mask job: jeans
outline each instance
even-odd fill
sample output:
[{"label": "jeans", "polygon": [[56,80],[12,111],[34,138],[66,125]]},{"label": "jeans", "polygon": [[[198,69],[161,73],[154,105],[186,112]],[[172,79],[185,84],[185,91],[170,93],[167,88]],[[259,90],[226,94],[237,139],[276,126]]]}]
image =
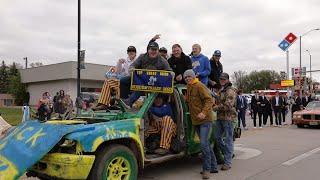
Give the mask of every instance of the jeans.
[{"label": "jeans", "polygon": [[132,106],[132,105],[135,101],[139,99],[139,97],[143,95],[143,92],[138,91],[134,91],[130,96],[128,95],[130,91],[131,81],[131,77],[129,76],[127,76],[120,79],[120,98],[126,99],[129,98],[129,105]]},{"label": "jeans", "polygon": [[199,136],[202,150],[203,168],[204,171],[217,170],[217,162],[216,157],[214,153],[213,149],[210,145],[209,139],[210,135],[210,131],[212,126],[212,122],[204,122],[203,124],[197,125],[194,126],[195,130]]},{"label": "jeans", "polygon": [[[231,163],[233,154],[234,146],[233,138],[234,128],[234,122],[231,120],[218,120],[217,119],[216,124],[214,131],[214,135],[215,141],[218,146],[218,147],[224,156],[224,165],[231,167]],[[225,141],[223,142],[222,136],[224,132],[225,134]]]}]

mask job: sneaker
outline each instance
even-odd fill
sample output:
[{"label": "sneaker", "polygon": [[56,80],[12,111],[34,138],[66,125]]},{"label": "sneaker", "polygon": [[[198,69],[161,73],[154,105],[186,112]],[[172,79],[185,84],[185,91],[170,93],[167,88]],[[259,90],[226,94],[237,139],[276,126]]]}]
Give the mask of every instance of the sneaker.
[{"label": "sneaker", "polygon": [[[218,170],[210,170],[210,173],[218,173]],[[201,171],[200,174],[203,174],[203,171]]]},{"label": "sneaker", "polygon": [[253,128],[256,129],[256,127]]},{"label": "sneaker", "polygon": [[277,127],[279,125],[274,125],[272,126]]},{"label": "sneaker", "polygon": [[163,155],[167,154],[169,151],[168,149],[160,148],[159,148],[154,151],[156,154]]},{"label": "sneaker", "polygon": [[279,129],[280,128],[283,126],[279,125]]},{"label": "sneaker", "polygon": [[226,165],[223,165],[221,168],[222,171],[226,171],[230,169],[231,169],[231,167]]},{"label": "sneaker", "polygon": [[262,129],[261,125],[259,128]]},{"label": "sneaker", "polygon": [[131,106],[129,102],[129,99],[124,99],[120,98],[120,100],[125,107],[127,109],[131,109]]},{"label": "sneaker", "polygon": [[210,171],[203,171],[202,178],[203,179],[210,179]]},{"label": "sneaker", "polygon": [[246,127],[243,128],[246,130],[248,130],[248,128]]}]

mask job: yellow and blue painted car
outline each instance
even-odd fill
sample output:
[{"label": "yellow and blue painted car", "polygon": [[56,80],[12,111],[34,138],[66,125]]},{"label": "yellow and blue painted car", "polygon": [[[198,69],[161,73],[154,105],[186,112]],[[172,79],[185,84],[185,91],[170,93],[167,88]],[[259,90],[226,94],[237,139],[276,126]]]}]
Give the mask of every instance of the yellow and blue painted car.
[{"label": "yellow and blue painted car", "polygon": [[[149,93],[140,109],[133,109],[127,110],[122,106],[121,110],[113,112],[87,112],[72,120],[64,120],[48,121],[44,123],[36,121],[29,121],[20,124],[0,140],[0,179],[17,179],[27,171],[27,176],[39,177],[41,179],[81,179],[104,180],[135,180],[140,172],[148,165],[186,156],[199,154],[201,152],[200,141],[192,126],[189,112],[183,96],[186,89],[185,85],[176,85],[172,97],[172,106],[177,125],[177,138],[182,147],[181,152],[163,155],[147,154],[145,146],[145,131],[148,127],[148,111],[157,95],[157,93]],[[218,162],[222,162],[223,158],[220,152],[215,147]],[[213,149],[214,145],[213,131],[210,140]],[[240,137],[240,130],[235,128],[236,136]]]}]

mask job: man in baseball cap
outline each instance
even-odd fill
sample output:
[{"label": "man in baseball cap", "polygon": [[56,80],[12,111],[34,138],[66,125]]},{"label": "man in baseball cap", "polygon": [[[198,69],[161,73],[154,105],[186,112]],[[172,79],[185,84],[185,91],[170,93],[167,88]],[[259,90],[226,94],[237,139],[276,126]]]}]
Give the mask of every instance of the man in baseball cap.
[{"label": "man in baseball cap", "polygon": [[212,90],[216,92],[218,92],[219,91],[221,87],[219,79],[220,76],[223,71],[223,67],[220,61],[221,55],[221,51],[217,50],[215,50],[213,54],[212,58],[210,58],[210,62],[211,70],[210,75],[208,77],[208,87]]},{"label": "man in baseball cap", "polygon": [[222,152],[224,156],[224,163],[221,170],[225,171],[230,169],[232,164],[233,148],[234,146],[233,141],[234,123],[236,119],[236,98],[237,94],[235,89],[229,79],[229,75],[226,73],[221,73],[220,78],[219,76],[220,83],[222,87],[219,93],[219,105],[213,107],[213,111],[217,111],[217,119],[216,124],[214,130],[214,138],[217,145]]},{"label": "man in baseball cap", "polygon": [[161,56],[166,59],[168,59],[167,50],[165,47],[161,47],[159,50],[159,52],[160,56]]}]

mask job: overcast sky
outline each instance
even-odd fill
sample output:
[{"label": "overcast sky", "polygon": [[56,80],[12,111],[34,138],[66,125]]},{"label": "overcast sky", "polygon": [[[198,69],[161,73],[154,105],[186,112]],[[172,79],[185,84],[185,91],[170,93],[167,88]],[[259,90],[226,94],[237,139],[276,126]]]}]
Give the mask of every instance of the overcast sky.
[{"label": "overcast sky", "polygon": [[[320,0],[314,0],[271,0],[267,1],[257,0],[243,0],[239,1],[229,0],[220,1],[160,0],[149,1],[145,0],[136,1],[130,0],[88,0],[82,1],[81,48],[86,50],[86,62],[111,65],[115,65],[118,59],[126,57],[126,48],[130,45],[135,45],[139,53],[145,52],[148,41],[157,33],[162,35],[158,43],[171,51],[171,46],[178,42],[186,53],[190,53],[192,44],[197,43],[201,45],[203,54],[210,57],[217,48],[222,51],[221,61],[224,67],[225,72],[230,73],[239,70],[247,71],[267,69],[279,71],[286,71],[286,55],[277,45],[291,32],[297,36],[302,35],[312,29],[320,28]],[[0,58],[8,63],[13,61],[24,64],[23,57],[28,57],[29,62],[41,61],[44,65],[61,62],[77,60],[77,0],[0,0]],[[313,31],[302,38],[302,65],[309,67],[309,55],[306,49],[312,53],[312,69],[320,69],[320,31]],[[290,67],[299,67],[299,39],[289,48],[290,56]],[[312,74],[320,81],[320,72]]]}]

